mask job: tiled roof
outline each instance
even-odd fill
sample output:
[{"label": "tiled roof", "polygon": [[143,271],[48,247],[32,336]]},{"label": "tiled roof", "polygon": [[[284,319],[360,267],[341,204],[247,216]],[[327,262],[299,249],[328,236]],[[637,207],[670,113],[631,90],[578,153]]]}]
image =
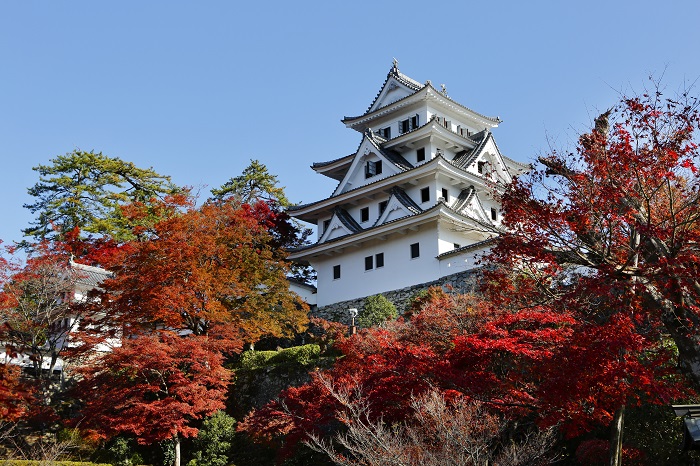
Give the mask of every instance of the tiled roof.
[{"label": "tiled roof", "polygon": [[344,225],[354,233],[356,233],[363,230],[363,229],[352,217],[346,210],[339,207],[334,208],[334,212],[343,225]]},{"label": "tiled roof", "polygon": [[90,266],[77,263],[71,260],[70,265],[71,269],[76,270],[78,275],[78,283],[82,284],[86,286],[96,288],[100,286],[104,280],[112,276],[111,272],[99,267]]},{"label": "tiled roof", "polygon": [[453,209],[459,212],[467,205],[468,205],[471,200],[476,193],[474,186],[473,185],[468,188],[461,190],[457,200],[453,206]]},{"label": "tiled roof", "polygon": [[[291,249],[287,250],[291,253],[301,252],[305,250],[311,249],[318,246],[323,245],[334,242],[353,236],[356,232],[354,233],[341,236],[331,239],[327,240],[322,243],[317,242],[309,245],[305,245],[298,248]],[[386,225],[391,224],[405,219],[408,217],[402,217],[380,224],[382,225],[374,225],[365,229],[359,228],[364,232],[370,231]],[[432,207],[409,217],[414,217],[417,215],[427,214],[427,213],[432,211],[439,207],[443,203],[438,203]]]},{"label": "tiled roof", "polygon": [[496,242],[498,238],[490,238],[485,240],[478,242],[465,246],[460,247],[438,255],[436,258],[441,259],[449,256],[454,255],[472,250],[480,249]]},{"label": "tiled roof", "polygon": [[344,159],[349,158],[355,155],[356,154],[351,154],[337,158],[333,160],[322,162],[314,162],[311,167],[312,169],[319,168],[333,164]]},{"label": "tiled roof", "polygon": [[411,212],[417,214],[423,211],[405,192],[404,190],[398,187],[393,187],[391,190],[391,194],[395,196],[399,202]]},{"label": "tiled roof", "polygon": [[[386,177],[382,178],[378,177],[376,181],[363,185],[357,187],[334,196],[332,195],[326,198],[312,202],[289,207],[287,211],[292,212],[317,204],[319,204],[342,194],[346,194],[351,192],[360,190],[372,185],[382,182],[392,177],[399,175],[399,173]],[[409,170],[402,170],[405,171],[409,171],[413,169],[421,167],[430,163],[434,163],[437,159],[441,159],[447,163],[452,164],[453,163],[440,155],[432,159],[427,160],[425,163],[416,166],[412,166]],[[465,171],[465,169],[460,167],[455,167]]]},{"label": "tiled roof", "polygon": [[478,156],[488,141],[492,136],[490,132],[486,130],[484,130],[471,136],[470,139],[471,139],[479,144],[470,151],[463,151],[454,158],[451,163],[456,166],[465,169],[469,167]]}]

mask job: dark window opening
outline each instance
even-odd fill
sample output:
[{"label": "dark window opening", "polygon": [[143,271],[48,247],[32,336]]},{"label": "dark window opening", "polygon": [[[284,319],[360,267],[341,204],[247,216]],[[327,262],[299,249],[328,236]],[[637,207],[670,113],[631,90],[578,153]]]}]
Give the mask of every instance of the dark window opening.
[{"label": "dark window opening", "polygon": [[381,216],[383,214],[387,207],[388,203],[388,201],[381,201],[378,206],[379,212],[379,216]]},{"label": "dark window opening", "polygon": [[448,189],[444,188],[442,188],[442,197],[447,203],[449,200],[449,196]]},{"label": "dark window opening", "polygon": [[373,256],[369,256],[365,257],[365,271],[367,271],[373,269]]},{"label": "dark window opening", "polygon": [[363,222],[367,222],[369,219],[369,207],[365,207],[360,209],[360,221]]},{"label": "dark window opening", "polygon": [[376,268],[379,268],[384,266],[384,255],[383,253],[379,253],[375,255],[375,258]]},{"label": "dark window opening", "polygon": [[477,167],[478,173],[483,174],[486,163],[487,162],[481,161],[480,160],[477,164]]},{"label": "dark window opening", "polygon": [[411,120],[407,119],[406,120],[400,121],[398,126],[399,128],[399,133],[402,134],[407,132],[410,131],[410,121]]},{"label": "dark window opening", "polygon": [[368,161],[365,166],[365,177],[368,178],[382,173],[382,163],[381,159],[376,161]]},{"label": "dark window opening", "polygon": [[417,113],[415,116],[411,117],[411,129],[416,129],[419,125],[419,116]]},{"label": "dark window opening", "polygon": [[421,201],[422,203],[429,202],[430,200],[430,188],[428,187],[426,187],[421,189]]},{"label": "dark window opening", "polygon": [[454,249],[458,249],[462,246],[460,244],[456,243],[454,243]]},{"label": "dark window opening", "polygon": [[414,259],[419,257],[420,256],[420,252],[419,243],[414,243],[410,245],[410,249],[411,259]]},{"label": "dark window opening", "polygon": [[380,130],[378,132],[380,136],[386,139],[390,139],[391,137],[391,129],[390,127],[385,127],[387,128],[378,129]]},{"label": "dark window opening", "polygon": [[417,162],[423,162],[425,159],[425,148],[421,148],[417,150]]},{"label": "dark window opening", "polygon": [[341,267],[340,265],[337,265],[333,266],[333,278],[334,280],[342,278],[341,277]]},{"label": "dark window opening", "polygon": [[323,232],[327,231],[330,224],[330,219],[323,221]]},{"label": "dark window opening", "polygon": [[491,208],[491,219],[495,221],[498,217],[497,210],[496,208]]}]

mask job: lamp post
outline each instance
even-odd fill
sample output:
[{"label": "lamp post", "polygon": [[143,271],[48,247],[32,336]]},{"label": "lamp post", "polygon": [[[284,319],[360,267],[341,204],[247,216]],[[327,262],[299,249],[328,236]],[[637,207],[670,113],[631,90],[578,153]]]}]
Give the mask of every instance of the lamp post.
[{"label": "lamp post", "polygon": [[355,318],[358,314],[358,310],[355,308],[351,308],[347,310],[350,315],[351,319],[351,326],[350,331],[351,335],[352,335],[356,334],[355,319]]}]

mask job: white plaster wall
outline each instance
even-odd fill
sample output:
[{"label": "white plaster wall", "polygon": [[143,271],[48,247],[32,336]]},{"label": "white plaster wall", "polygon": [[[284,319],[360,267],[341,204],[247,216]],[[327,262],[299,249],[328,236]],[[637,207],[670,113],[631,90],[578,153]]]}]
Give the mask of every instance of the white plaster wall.
[{"label": "white plaster wall", "polygon": [[[311,262],[318,275],[317,286],[318,286],[317,303],[319,307],[337,302],[375,294],[401,288],[415,284],[435,280],[440,277],[440,265],[437,259],[438,249],[433,227],[423,226],[425,231],[411,232],[405,235],[394,235],[387,240],[367,243],[358,248],[346,248],[340,256],[312,259]],[[364,271],[365,257],[370,255],[374,256],[378,253],[383,253],[385,265],[381,268],[375,268],[369,271]],[[410,259],[410,245],[414,243],[420,243],[420,258]],[[341,278],[333,281],[333,265],[341,265]]]},{"label": "white plaster wall", "polygon": [[294,282],[289,282],[289,286],[290,290],[294,292],[302,298],[307,304],[312,305],[317,304],[316,299],[317,295],[310,289],[306,287],[300,285]]},{"label": "white plaster wall", "polygon": [[478,250],[455,255],[447,258],[443,258],[440,262],[440,276],[445,276],[464,271],[473,269],[480,266],[477,261],[491,249],[489,248],[483,248]]}]

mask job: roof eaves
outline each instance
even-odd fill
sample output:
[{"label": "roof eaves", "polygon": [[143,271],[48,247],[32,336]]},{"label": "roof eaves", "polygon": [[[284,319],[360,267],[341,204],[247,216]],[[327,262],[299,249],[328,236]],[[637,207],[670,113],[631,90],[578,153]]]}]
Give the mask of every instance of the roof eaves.
[{"label": "roof eaves", "polygon": [[479,117],[497,124],[504,122],[500,117],[491,117],[484,115],[469,108],[457,102],[432,86],[432,83],[428,82],[427,85],[437,93],[440,97],[444,98],[452,103],[473,114]]},{"label": "roof eaves", "polygon": [[465,252],[468,252],[472,250],[481,249],[487,246],[496,242],[498,238],[490,238],[485,240],[468,245],[457,248],[440,254],[435,258],[440,259]]},{"label": "roof eaves", "polygon": [[[410,218],[426,215],[442,205],[441,203],[438,203],[430,208],[413,215],[401,217],[378,225],[374,225],[361,231],[362,233],[369,232],[378,228],[388,225]],[[355,235],[360,232],[348,234],[324,241],[323,243],[316,243],[293,249],[289,249],[288,252],[293,253],[302,252],[306,250],[312,249],[318,246],[329,244]]]}]

